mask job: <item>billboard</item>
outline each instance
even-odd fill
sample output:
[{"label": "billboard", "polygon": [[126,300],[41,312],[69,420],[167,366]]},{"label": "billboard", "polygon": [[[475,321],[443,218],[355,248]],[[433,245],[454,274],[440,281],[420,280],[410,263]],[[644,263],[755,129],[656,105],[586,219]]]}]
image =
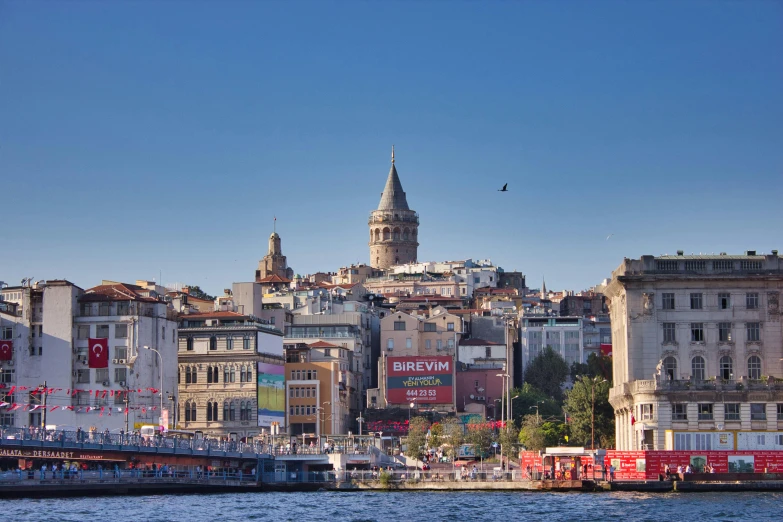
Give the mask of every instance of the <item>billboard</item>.
[{"label": "billboard", "polygon": [[258,362],[257,373],[257,389],[258,423],[258,427],[270,427],[272,422],[279,422],[282,429],[285,425],[285,367],[282,365],[275,365],[266,363]]},{"label": "billboard", "polygon": [[412,356],[410,357],[388,357],[386,362],[387,388],[387,402],[391,404],[452,404],[454,368],[452,356]]}]

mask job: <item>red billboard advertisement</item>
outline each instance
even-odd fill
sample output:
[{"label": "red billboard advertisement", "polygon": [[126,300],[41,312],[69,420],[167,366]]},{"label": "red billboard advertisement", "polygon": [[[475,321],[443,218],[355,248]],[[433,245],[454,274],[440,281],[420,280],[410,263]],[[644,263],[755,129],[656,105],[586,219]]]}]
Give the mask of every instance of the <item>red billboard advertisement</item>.
[{"label": "red billboard advertisement", "polygon": [[387,357],[387,402],[391,404],[448,404],[452,403],[454,368],[452,356],[412,356],[410,357]]}]

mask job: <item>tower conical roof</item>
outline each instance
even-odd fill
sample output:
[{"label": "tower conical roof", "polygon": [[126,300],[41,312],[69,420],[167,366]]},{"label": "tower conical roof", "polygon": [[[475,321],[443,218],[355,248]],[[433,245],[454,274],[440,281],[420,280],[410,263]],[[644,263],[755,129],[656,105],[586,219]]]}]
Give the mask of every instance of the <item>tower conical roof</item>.
[{"label": "tower conical roof", "polygon": [[394,164],[394,157],[392,154],[392,163],[385,187],[382,193],[379,205],[377,210],[409,210],[407,200]]}]

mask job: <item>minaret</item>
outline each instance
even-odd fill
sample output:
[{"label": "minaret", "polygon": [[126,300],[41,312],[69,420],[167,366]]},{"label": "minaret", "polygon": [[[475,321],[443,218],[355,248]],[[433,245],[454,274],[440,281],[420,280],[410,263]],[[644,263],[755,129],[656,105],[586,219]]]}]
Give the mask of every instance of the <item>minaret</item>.
[{"label": "minaret", "polygon": [[545,278],[543,278],[542,283],[542,287],[540,299],[546,299],[547,291],[546,289]]},{"label": "minaret", "polygon": [[394,146],[392,146],[391,167],[377,210],[372,211],[369,219],[370,239],[370,265],[374,268],[385,269],[395,265],[417,262],[418,232],[419,219],[417,213],[409,208],[395,165],[395,159]]}]

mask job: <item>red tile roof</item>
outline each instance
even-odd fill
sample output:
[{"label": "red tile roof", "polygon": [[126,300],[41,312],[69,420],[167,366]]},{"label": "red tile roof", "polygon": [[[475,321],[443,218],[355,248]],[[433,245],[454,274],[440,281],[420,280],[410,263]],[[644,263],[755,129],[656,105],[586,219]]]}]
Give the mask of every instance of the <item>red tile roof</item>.
[{"label": "red tile roof", "polygon": [[123,301],[162,302],[160,299],[141,295],[150,291],[135,285],[120,283],[107,285],[100,285],[86,290],[84,294],[78,299],[81,301]]},{"label": "red tile roof", "polygon": [[341,348],[340,346],[330,343],[323,341],[316,341],[316,342],[309,344],[308,345],[309,348]]}]

